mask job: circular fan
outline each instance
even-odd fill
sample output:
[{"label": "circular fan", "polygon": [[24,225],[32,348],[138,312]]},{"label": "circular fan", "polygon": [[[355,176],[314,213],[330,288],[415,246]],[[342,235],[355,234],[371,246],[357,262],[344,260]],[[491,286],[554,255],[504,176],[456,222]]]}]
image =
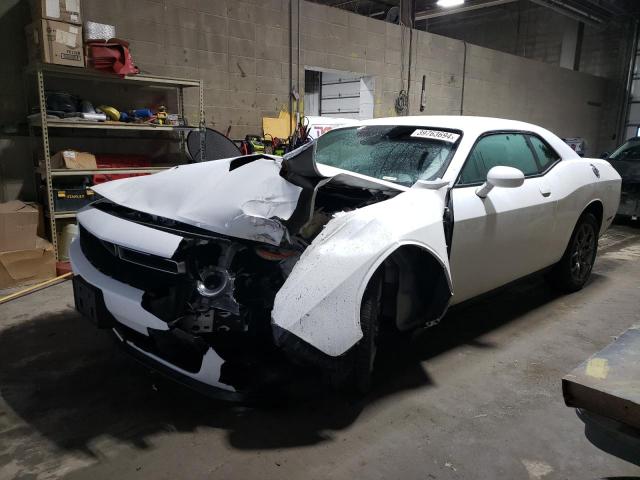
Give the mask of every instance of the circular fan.
[{"label": "circular fan", "polygon": [[198,162],[237,157],[241,155],[240,151],[233,141],[218,131],[206,127],[204,137],[204,155],[202,155],[201,148],[201,132],[198,130],[192,130],[187,137],[187,150],[189,155],[193,162]]}]

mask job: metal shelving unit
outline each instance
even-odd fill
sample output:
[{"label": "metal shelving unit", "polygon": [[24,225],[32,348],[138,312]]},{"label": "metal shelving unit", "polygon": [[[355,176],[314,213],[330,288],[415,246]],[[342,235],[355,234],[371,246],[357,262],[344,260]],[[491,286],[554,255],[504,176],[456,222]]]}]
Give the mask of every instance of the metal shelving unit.
[{"label": "metal shelving unit", "polygon": [[[176,132],[196,130],[200,127],[188,126],[177,126],[146,124],[132,124],[108,121],[103,122],[71,120],[57,120],[49,119],[47,123],[48,128],[90,129],[96,129],[103,130],[107,129],[116,130],[141,131],[172,131]],[[41,127],[40,119],[30,121],[31,126],[36,127]]]},{"label": "metal shelving unit", "polygon": [[[184,133],[194,130],[204,131],[203,83],[199,80],[143,75],[122,76],[100,72],[86,68],[70,67],[46,64],[38,64],[27,67],[27,73],[36,77],[38,96],[39,116],[29,118],[30,135],[40,137],[43,154],[43,168],[35,168],[45,185],[46,201],[45,210],[49,225],[49,232],[57,257],[59,257],[56,222],[61,219],[75,218],[77,212],[69,211],[56,211],[54,207],[53,190],[53,177],[86,176],[97,174],[118,174],[155,173],[173,166],[163,166],[139,168],[112,168],[81,170],[55,169],[51,168],[50,129],[69,129],[78,137],[85,137],[86,133],[101,130],[139,132],[171,132],[180,134],[181,149],[184,153]],[[103,122],[92,122],[75,119],[49,119],[46,112],[45,81],[48,78],[55,78],[107,82],[112,82],[137,88],[153,87],[176,90],[178,110],[181,118],[184,118],[183,88],[199,88],[199,117],[197,126],[178,126],[122,123],[109,121]],[[76,134],[76,128],[81,132]],[[130,141],[137,139],[133,136]]]}]

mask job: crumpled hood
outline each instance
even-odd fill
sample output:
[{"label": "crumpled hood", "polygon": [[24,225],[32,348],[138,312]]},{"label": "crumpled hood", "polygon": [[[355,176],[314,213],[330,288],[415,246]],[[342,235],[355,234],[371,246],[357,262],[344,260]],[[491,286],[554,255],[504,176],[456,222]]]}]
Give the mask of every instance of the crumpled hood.
[{"label": "crumpled hood", "polygon": [[[92,187],[98,194],[119,205],[145,213],[174,220],[228,236],[278,245],[288,232],[282,221],[288,220],[296,209],[303,188],[288,181],[280,175],[282,160],[278,157],[264,157],[255,159],[244,157],[211,161],[180,166],[152,175],[117,180]],[[330,179],[362,188],[375,187],[388,190],[406,190],[406,188],[335,168],[331,168],[322,172]]]}]

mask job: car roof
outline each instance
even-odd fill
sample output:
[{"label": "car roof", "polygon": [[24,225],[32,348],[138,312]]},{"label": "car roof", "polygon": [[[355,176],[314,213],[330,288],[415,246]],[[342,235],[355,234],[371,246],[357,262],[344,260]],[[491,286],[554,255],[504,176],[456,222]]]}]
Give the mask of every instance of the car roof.
[{"label": "car roof", "polygon": [[422,127],[435,127],[468,131],[482,132],[494,130],[519,130],[532,131],[545,130],[536,125],[520,121],[498,118],[474,116],[454,116],[422,115],[420,116],[403,116],[378,118],[359,122],[363,125],[390,125],[388,124]]},{"label": "car roof", "polygon": [[529,123],[513,120],[498,118],[475,116],[453,115],[446,116],[430,115],[422,115],[420,116],[409,116],[387,117],[361,121],[358,125],[396,125],[437,128],[460,130],[464,133],[466,137],[474,138],[487,132],[505,130],[516,130],[536,133],[546,140],[564,158],[580,158],[568,145],[552,132],[542,127]]}]

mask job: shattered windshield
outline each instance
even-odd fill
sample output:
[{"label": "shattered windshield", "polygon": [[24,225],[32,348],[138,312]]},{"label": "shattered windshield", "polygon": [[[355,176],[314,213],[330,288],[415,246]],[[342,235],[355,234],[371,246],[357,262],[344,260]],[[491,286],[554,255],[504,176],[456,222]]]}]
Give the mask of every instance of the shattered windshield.
[{"label": "shattered windshield", "polygon": [[442,175],[457,146],[457,142],[461,134],[446,130],[408,126],[362,126],[333,130],[318,138],[315,156],[315,162],[407,186],[411,186],[419,180],[433,180]]}]

